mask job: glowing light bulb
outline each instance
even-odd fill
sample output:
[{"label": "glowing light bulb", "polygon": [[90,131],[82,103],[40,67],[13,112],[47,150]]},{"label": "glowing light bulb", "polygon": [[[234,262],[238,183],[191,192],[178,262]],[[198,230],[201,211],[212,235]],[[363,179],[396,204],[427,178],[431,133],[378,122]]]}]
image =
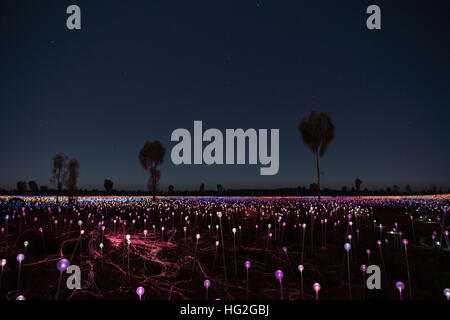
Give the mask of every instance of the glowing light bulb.
[{"label": "glowing light bulb", "polygon": [[200,234],[196,234],[196,239],[199,240],[200,236]]},{"label": "glowing light bulb", "polygon": [[7,264],[7,260],[5,259],[1,259],[0,263],[2,268]]},{"label": "glowing light bulb", "polygon": [[448,301],[450,298],[450,288],[445,288],[443,291],[443,292],[447,299]]},{"label": "glowing light bulb", "polygon": [[27,241],[25,241],[24,244],[25,248],[28,246],[29,242]]},{"label": "glowing light bulb", "polygon": [[210,280],[205,280],[203,284],[205,288],[209,288],[211,283]]},{"label": "glowing light bulb", "polygon": [[216,241],[215,244],[216,247],[219,246],[219,241]]},{"label": "glowing light bulb", "polygon": [[298,269],[301,273],[302,271],[303,273],[304,267],[303,265],[299,265],[298,268]]},{"label": "glowing light bulb", "polygon": [[144,287],[140,286],[136,289],[136,292],[139,297],[140,300],[142,296],[145,292],[145,291]]},{"label": "glowing light bulb", "polygon": [[232,228],[233,235],[234,234],[235,234],[237,230],[235,229],[237,228]]},{"label": "glowing light bulb", "polygon": [[23,295],[19,295],[16,299],[17,300],[26,300],[24,296]]},{"label": "glowing light bulb", "polygon": [[396,283],[396,288],[401,292],[404,288],[404,283],[400,281],[399,281],[397,282]]},{"label": "glowing light bulb", "polygon": [[276,279],[280,280],[282,279],[284,275],[282,271],[281,270],[277,270],[275,273],[275,275]]},{"label": "glowing light bulb", "polygon": [[101,243],[99,245],[100,249],[103,249],[104,245],[105,244]]},{"label": "glowing light bulb", "polygon": [[24,260],[25,256],[22,254],[18,254],[16,258],[18,262],[22,262]]},{"label": "glowing light bulb", "polygon": [[64,259],[59,260],[57,264],[57,269],[62,272],[66,270],[69,266],[70,264],[68,259],[62,258]]},{"label": "glowing light bulb", "polygon": [[314,283],[313,286],[314,291],[318,292],[319,291],[321,290],[321,287],[319,283]]},{"label": "glowing light bulb", "polygon": [[406,246],[408,245],[408,240],[407,239],[403,239],[403,245]]},{"label": "glowing light bulb", "polygon": [[364,273],[367,269],[366,265],[362,264],[364,265],[361,265],[361,269]]},{"label": "glowing light bulb", "polygon": [[347,242],[344,246],[345,250],[348,251],[351,249],[351,245],[348,243]]}]

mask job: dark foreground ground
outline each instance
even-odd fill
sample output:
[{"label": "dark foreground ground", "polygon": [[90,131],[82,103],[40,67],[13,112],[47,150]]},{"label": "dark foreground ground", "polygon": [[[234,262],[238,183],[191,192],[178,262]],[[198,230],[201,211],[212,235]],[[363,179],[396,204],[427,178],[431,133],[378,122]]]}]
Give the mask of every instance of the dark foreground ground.
[{"label": "dark foreground ground", "polygon": [[[319,207],[313,199],[273,198],[164,198],[153,201],[149,198],[80,198],[69,203],[68,199],[44,198],[0,198],[2,235],[1,240],[0,259],[6,259],[0,286],[0,299],[14,299],[21,294],[27,299],[56,300],[60,273],[55,266],[60,259],[67,258],[71,264],[81,266],[81,290],[69,290],[66,286],[67,275],[63,272],[58,299],[138,299],[135,288],[142,286],[145,290],[143,299],[179,300],[184,299],[240,299],[303,299],[316,299],[313,283],[320,283],[319,299],[369,299],[373,300],[400,299],[396,284],[400,280],[405,286],[401,296],[406,300],[413,299],[444,300],[443,289],[450,287],[450,258],[448,238],[449,221],[447,209],[449,203],[448,196],[420,198],[337,198],[323,200]],[[377,264],[381,270],[381,290],[367,290],[363,285],[362,264]],[[351,244],[348,256],[350,271],[350,283],[348,279],[347,251],[343,248],[345,243]],[[19,275],[19,264],[16,258],[22,252],[25,256]],[[282,270],[284,275],[281,282],[275,278],[275,270]],[[207,278],[211,283],[207,293],[204,282]],[[304,266],[302,291],[300,265]],[[247,281],[245,261],[250,261]],[[402,239],[407,239],[406,251]],[[130,245],[125,239],[130,235]]]}]

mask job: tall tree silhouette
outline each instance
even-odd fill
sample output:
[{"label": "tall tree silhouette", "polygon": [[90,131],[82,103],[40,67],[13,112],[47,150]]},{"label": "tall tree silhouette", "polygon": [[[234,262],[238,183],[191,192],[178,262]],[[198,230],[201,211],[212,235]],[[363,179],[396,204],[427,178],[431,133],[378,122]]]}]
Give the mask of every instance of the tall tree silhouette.
[{"label": "tall tree silhouette", "polygon": [[160,141],[156,140],[154,142],[147,141],[142,148],[139,153],[139,159],[141,166],[145,169],[150,171],[150,178],[147,186],[149,190],[153,195],[153,200],[155,200],[157,190],[157,186],[160,178],[160,171],[158,168],[158,166],[162,165],[166,151]]},{"label": "tall tree silhouette", "polygon": [[311,111],[309,115],[301,119],[298,127],[304,144],[306,144],[310,150],[315,156],[316,160],[318,195],[318,201],[320,204],[320,177],[319,156],[322,158],[328,146],[334,137],[334,126],[328,113],[322,112]]},{"label": "tall tree silhouette", "polygon": [[78,161],[75,157],[69,161],[67,168],[68,166],[68,172],[67,187],[69,194],[69,195],[73,196],[78,190],[77,187],[77,183],[79,175],[79,168],[80,166]]},{"label": "tall tree silhouette", "polygon": [[52,177],[49,181],[55,185],[58,191],[57,196],[57,203],[59,203],[59,195],[61,191],[62,187],[66,180],[67,176],[67,156],[61,153],[56,155],[52,158],[53,160]]}]

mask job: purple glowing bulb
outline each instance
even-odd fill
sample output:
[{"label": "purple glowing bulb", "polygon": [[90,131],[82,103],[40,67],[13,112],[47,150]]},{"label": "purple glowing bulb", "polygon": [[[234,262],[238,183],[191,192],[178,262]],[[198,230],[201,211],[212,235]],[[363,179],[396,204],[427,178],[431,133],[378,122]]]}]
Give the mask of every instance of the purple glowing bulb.
[{"label": "purple glowing bulb", "polygon": [[404,283],[400,281],[399,281],[397,282],[396,283],[396,288],[401,292],[404,288]]},{"label": "purple glowing bulb", "polygon": [[445,288],[443,291],[444,295],[446,296],[447,300],[450,300],[450,288]]},{"label": "purple glowing bulb", "polygon": [[0,262],[0,264],[2,268],[7,264],[7,260],[6,259],[2,259]]},{"label": "purple glowing bulb", "polygon": [[364,265],[361,265],[361,269],[364,273],[367,269],[366,265],[362,264]]},{"label": "purple glowing bulb", "polygon": [[408,244],[408,240],[407,239],[403,239],[403,245],[406,247]]},{"label": "purple glowing bulb", "polygon": [[285,254],[287,254],[287,247],[283,247],[282,249]]},{"label": "purple glowing bulb", "polygon": [[301,273],[302,271],[303,273],[304,267],[303,265],[299,265],[298,268],[298,269]]},{"label": "purple glowing bulb", "polygon": [[367,255],[370,255],[371,253],[370,249],[367,249],[366,252]]},{"label": "purple glowing bulb", "polygon": [[381,246],[382,242],[381,240],[377,240],[377,245],[380,246]]},{"label": "purple glowing bulb", "polygon": [[251,267],[251,262],[250,261],[246,261],[244,264],[245,268],[248,269]]},{"label": "purple glowing bulb", "polygon": [[209,288],[211,284],[210,280],[205,280],[203,284],[206,289],[208,289]]},{"label": "purple glowing bulb", "polygon": [[19,263],[20,263],[24,260],[25,256],[22,254],[18,254],[16,258]]},{"label": "purple glowing bulb", "polygon": [[68,268],[70,264],[68,259],[62,258],[64,259],[59,260],[57,264],[57,268],[60,272],[64,272]]},{"label": "purple glowing bulb", "polygon": [[281,281],[281,279],[282,279],[284,275],[282,271],[281,270],[277,270],[275,273],[276,280],[277,279]]},{"label": "purple glowing bulb", "polygon": [[351,245],[348,243],[347,242],[344,246],[344,248],[347,252],[351,249]]}]

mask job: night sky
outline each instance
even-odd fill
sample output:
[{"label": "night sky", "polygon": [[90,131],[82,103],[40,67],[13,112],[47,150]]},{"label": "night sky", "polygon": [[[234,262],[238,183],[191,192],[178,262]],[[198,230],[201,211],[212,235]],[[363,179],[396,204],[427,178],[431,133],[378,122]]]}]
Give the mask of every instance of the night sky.
[{"label": "night sky", "polygon": [[[450,1],[233,1],[229,0],[187,1],[152,0],[134,1],[43,1],[1,0],[0,5],[0,188],[14,188],[18,180],[34,180],[50,187],[52,155],[61,152],[80,161],[79,187],[103,189],[104,178],[113,179],[115,189],[146,190],[148,174],[138,162],[138,153],[146,140],[159,139],[167,149],[160,182],[162,190],[172,183],[176,189],[196,189],[204,181],[206,189],[214,189],[219,182],[226,188],[267,188],[307,186],[316,180],[314,156],[302,142],[297,127],[300,119],[313,109],[330,113],[336,129],[335,138],[321,162],[323,186],[331,188],[351,187],[356,176],[363,180],[363,188],[384,188],[397,184],[403,189],[408,182],[414,190],[434,185],[447,189],[450,185],[450,34]],[[203,129],[254,128],[280,128],[280,170],[276,176],[259,176],[260,165],[175,166],[170,160],[170,152],[175,143],[170,141],[172,130],[186,128],[193,133],[193,120],[203,120]],[[82,30],[72,32],[66,28],[66,9],[72,3],[81,7]],[[366,7],[374,3],[381,7],[382,30],[369,31],[366,27]]]}]

